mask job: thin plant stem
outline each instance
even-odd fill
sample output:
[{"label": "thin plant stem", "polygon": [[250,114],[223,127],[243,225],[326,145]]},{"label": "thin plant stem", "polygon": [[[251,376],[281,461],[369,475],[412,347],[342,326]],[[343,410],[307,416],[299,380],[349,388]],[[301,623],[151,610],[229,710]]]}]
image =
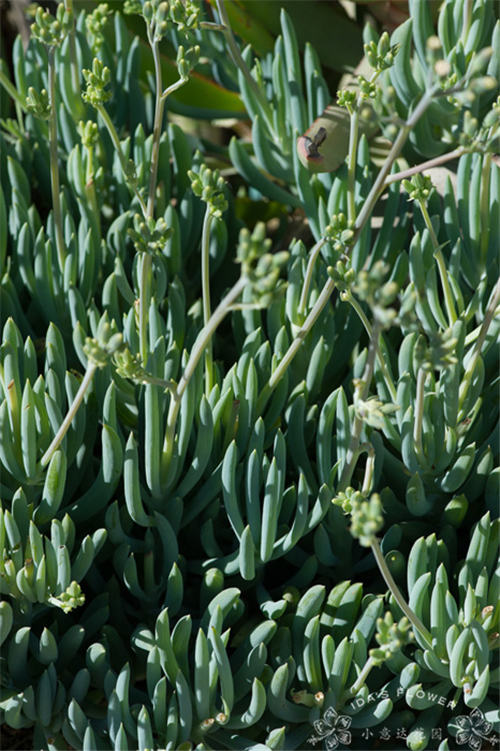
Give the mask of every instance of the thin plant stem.
[{"label": "thin plant stem", "polygon": [[422,436],[422,431],[424,408],[424,396],[425,392],[424,388],[427,374],[425,370],[421,367],[418,372],[417,379],[417,384],[415,404],[414,423],[414,432],[413,436],[414,442],[415,452],[418,458],[423,461],[424,457],[423,453]]},{"label": "thin plant stem", "polygon": [[426,205],[424,201],[419,201],[419,205],[427,228],[429,232],[434,249],[434,255],[438,268],[448,317],[449,325],[452,326],[457,319],[453,295],[448,279],[445,260],[443,255]]},{"label": "thin plant stem", "polygon": [[357,232],[353,241],[353,245],[371,214],[378,199],[385,186],[386,179],[391,169],[394,162],[399,155],[406,141],[409,134],[416,123],[424,113],[430,104],[434,95],[437,90],[436,86],[427,92],[422,98],[406,123],[401,129],[398,134],[383,165],[380,170],[367,198],[362,209],[356,219],[355,226]]},{"label": "thin plant stem", "polygon": [[149,185],[148,193],[147,214],[148,217],[153,217],[159,157],[161,131],[163,119],[165,100],[162,96],[162,77],[159,47],[159,42],[149,39],[152,51],[154,63],[156,86],[154,123]]},{"label": "thin plant stem", "polygon": [[242,56],[233,34],[225,6],[224,0],[216,0],[217,7],[221,21],[224,27],[223,32],[225,36],[234,62],[241,72],[247,82],[258,102],[263,116],[267,124],[270,131],[274,134],[274,128],[270,106],[262,91],[251,74]]},{"label": "thin plant stem", "polygon": [[167,423],[163,449],[162,463],[165,469],[169,466],[173,451],[177,419],[183,395],[207,346],[215,332],[235,301],[239,296],[248,282],[248,277],[242,275],[221,301],[211,316],[208,322],[203,328],[196,339],[184,371],[171,397],[167,419]]},{"label": "thin plant stem", "polygon": [[58,158],[57,121],[56,96],[55,47],[49,49],[48,63],[49,65],[49,97],[50,105],[49,128],[49,147],[52,200],[57,252],[60,270],[64,272],[64,265],[66,257],[66,252],[64,240],[60,194]]},{"label": "thin plant stem", "polygon": [[371,548],[377,564],[386,584],[401,610],[426,642],[428,642],[428,648],[432,650],[432,637],[430,633],[418,617],[409,606],[405,600],[391,574],[379,545],[377,537],[371,538]]},{"label": "thin plant stem", "polygon": [[[380,366],[384,379],[393,401],[396,402],[397,398],[397,391],[393,380],[390,374],[386,363],[382,353],[380,344],[384,342],[381,332],[377,344],[377,360]],[[346,290],[339,295],[341,299],[350,303],[360,319],[370,339],[372,335],[372,327],[360,304],[352,294],[350,290]]]},{"label": "thin plant stem", "polygon": [[349,142],[348,165],[348,190],[347,194],[348,202],[348,221],[354,223],[356,216],[355,191],[355,183],[359,127],[359,112],[357,106],[350,114],[350,131]]},{"label": "thin plant stem", "polygon": [[[459,397],[459,410],[462,411],[468,391],[470,387],[476,366],[485,338],[494,316],[498,304],[500,299],[500,278],[499,278],[494,289],[487,308],[483,322],[473,348],[470,359],[464,374],[464,377],[460,386]],[[459,416],[460,420],[464,417]]]},{"label": "thin plant stem", "polygon": [[268,384],[263,388],[272,391],[281,378],[296,354],[302,343],[318,318],[335,288],[335,284],[332,279],[328,279],[323,288],[315,304],[309,313],[306,319],[298,331],[292,343],[270,378]]},{"label": "thin plant stem", "polygon": [[[201,246],[201,270],[202,292],[202,299],[204,326],[207,326],[211,316],[210,283],[210,267],[209,263],[210,259],[209,253],[210,249],[210,233],[213,217],[208,204],[205,213],[202,231]],[[205,351],[205,393],[208,398],[213,386],[213,366],[212,343],[210,339]]]},{"label": "thin plant stem", "polygon": [[[102,104],[98,104],[96,107],[98,112],[103,120],[118,155],[124,176],[127,177],[127,165],[125,157],[122,150],[118,134],[106,110]],[[137,187],[137,186],[131,184],[127,181],[130,189],[138,199],[143,214],[147,219],[147,207]]]},{"label": "thin plant stem", "polygon": [[92,208],[94,216],[95,218],[100,236],[100,213],[97,200],[94,182],[94,149],[93,145],[86,147],[87,156],[86,175],[85,191],[89,204]]},{"label": "thin plant stem", "polygon": [[388,186],[393,183],[397,182],[438,166],[452,160],[457,159],[467,152],[467,148],[461,147],[452,151],[434,158],[415,166],[388,176],[385,181],[385,185]]},{"label": "thin plant stem", "polygon": [[[364,422],[360,415],[356,415],[352,426],[351,437],[346,456],[346,461],[340,479],[338,491],[342,491],[349,486],[359,454],[360,438]],[[359,394],[359,399],[364,400],[368,394],[373,376],[377,349],[377,344],[380,331],[380,324],[376,317],[372,329],[367,360],[362,378],[362,383]]]},{"label": "thin plant stem", "polygon": [[139,306],[139,336],[141,357],[144,367],[147,367],[147,363],[149,351],[148,330],[148,317],[151,292],[152,270],[152,256],[148,253],[143,253],[140,273]]},{"label": "thin plant stem", "polygon": [[373,487],[374,470],[375,458],[375,451],[373,446],[369,443],[367,446],[367,458],[362,488],[362,494],[368,495],[371,491]]},{"label": "thin plant stem", "polygon": [[161,97],[163,101],[171,94],[182,86],[188,82],[188,78],[182,77],[173,83],[163,91]]},{"label": "thin plant stem", "polygon": [[[78,92],[80,91],[80,80],[76,49],[75,32],[75,22],[73,4],[73,0],[64,0],[65,4],[65,8],[71,15],[73,19],[69,36],[70,59],[71,63],[71,75],[73,91]],[[81,107],[83,113],[83,106],[82,108]]]},{"label": "thin plant stem", "polygon": [[326,242],[326,238],[321,238],[313,247],[310,253],[307,267],[300,298],[298,309],[299,316],[304,315],[307,305],[314,267],[323,246]]},{"label": "thin plant stem", "polygon": [[91,383],[97,367],[94,363],[89,363],[79,388],[70,407],[53,440],[41,459],[41,466],[45,467],[49,462],[55,452],[59,447],[75,416],[81,404],[85,394]]},{"label": "thin plant stem", "polygon": [[347,699],[353,698],[364,685],[371,671],[377,664],[375,660],[371,657],[369,657],[362,669],[354,684],[350,688],[347,693]]}]

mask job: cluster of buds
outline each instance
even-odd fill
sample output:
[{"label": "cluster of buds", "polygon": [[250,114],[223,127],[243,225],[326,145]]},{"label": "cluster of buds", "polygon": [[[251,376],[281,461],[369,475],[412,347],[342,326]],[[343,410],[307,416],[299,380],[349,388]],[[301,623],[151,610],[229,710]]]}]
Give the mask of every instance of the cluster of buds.
[{"label": "cluster of buds", "polygon": [[98,54],[104,42],[103,30],[107,22],[111,12],[107,3],[100,3],[93,11],[86,16],[85,21],[86,27],[90,37],[91,42],[90,45],[94,56]]},{"label": "cluster of buds", "polygon": [[181,44],[177,51],[176,63],[180,78],[186,81],[191,71],[195,67],[199,60],[201,53],[201,49],[199,45],[190,46],[187,50]]},{"label": "cluster of buds", "polygon": [[357,82],[359,87],[359,94],[361,100],[375,99],[381,92],[380,86],[379,88],[374,81],[371,81],[360,74],[357,78]]},{"label": "cluster of buds", "polygon": [[327,270],[329,275],[333,280],[337,289],[342,293],[350,289],[356,278],[356,272],[351,266],[349,258],[345,255],[337,261],[335,267],[329,266]]},{"label": "cluster of buds", "polygon": [[32,87],[28,87],[28,95],[26,98],[26,110],[41,119],[48,119],[50,115],[50,105],[48,93],[45,88],[39,93]]},{"label": "cluster of buds", "polygon": [[364,49],[367,60],[371,67],[379,74],[393,65],[395,57],[399,49],[399,44],[391,45],[388,33],[384,32],[380,38],[378,44],[372,41],[364,45]]},{"label": "cluster of buds", "polygon": [[386,425],[386,417],[401,408],[396,404],[389,402],[382,402],[376,396],[364,400],[358,397],[364,386],[364,382],[359,379],[354,379],[353,383],[355,388],[354,395],[354,406],[356,414],[362,419],[364,423],[378,430],[382,430]]},{"label": "cluster of buds", "polygon": [[237,251],[237,260],[242,266],[242,273],[249,277],[252,285],[256,306],[265,307],[269,305],[275,297],[284,291],[286,285],[279,278],[283,266],[287,263],[290,254],[286,251],[281,251],[277,253],[270,253],[271,241],[265,238],[265,225],[259,222],[251,233],[245,228],[241,229]]},{"label": "cluster of buds", "polygon": [[76,581],[72,581],[64,592],[57,596],[51,596],[47,599],[49,603],[62,609],[64,613],[69,613],[74,609],[84,604],[85,600],[85,596],[82,591],[80,586]]},{"label": "cluster of buds", "polygon": [[332,499],[332,503],[341,507],[345,514],[350,514],[354,507],[358,507],[363,501],[366,501],[366,496],[361,491],[357,490],[350,486],[343,491],[341,491]]},{"label": "cluster of buds", "polygon": [[363,270],[358,273],[356,280],[353,286],[353,291],[359,299],[367,303],[373,311],[373,315],[375,319],[382,328],[389,328],[394,322],[397,316],[396,310],[390,307],[395,300],[399,292],[399,285],[394,281],[385,281],[389,270],[388,265],[382,261],[378,261],[368,270]]},{"label": "cluster of buds", "polygon": [[418,173],[411,178],[411,180],[405,179],[402,181],[402,185],[409,195],[409,200],[425,203],[428,199],[434,188],[431,178],[420,173]]},{"label": "cluster of buds", "polygon": [[351,523],[350,532],[358,541],[363,547],[369,547],[373,539],[377,533],[383,526],[382,503],[379,494],[371,494],[370,500],[361,500],[356,499],[351,502]]},{"label": "cluster of buds", "polygon": [[31,35],[49,47],[55,47],[60,46],[73,27],[73,14],[65,8],[64,4],[60,3],[57,8],[55,17],[48,11],[40,7],[36,9],[35,20],[31,27]]},{"label": "cluster of buds", "polygon": [[117,374],[124,378],[131,380],[137,383],[143,384],[152,383],[172,391],[175,387],[174,382],[161,379],[153,375],[143,367],[142,361],[138,355],[133,355],[127,346],[125,345],[115,351],[113,355],[113,362]]},{"label": "cluster of buds", "polygon": [[108,322],[107,318],[103,317],[99,324],[96,337],[94,338],[87,337],[84,346],[84,352],[89,361],[94,364],[97,368],[104,368],[115,353],[123,347],[123,335],[116,331],[116,327]]},{"label": "cluster of buds", "polygon": [[369,655],[372,661],[377,665],[381,665],[392,656],[400,651],[402,647],[410,642],[414,637],[410,622],[407,617],[402,617],[399,622],[395,623],[391,612],[386,612],[384,618],[377,618],[377,632],[375,636],[376,641],[380,646],[369,651]]},{"label": "cluster of buds", "polygon": [[98,126],[94,121],[88,120],[87,122],[79,121],[77,128],[83,146],[88,149],[93,148],[97,143],[99,137]]},{"label": "cluster of buds", "polygon": [[325,236],[337,253],[347,253],[351,247],[354,236],[354,232],[353,223],[348,221],[347,217],[342,212],[332,216],[329,224],[325,229]]},{"label": "cluster of buds", "polygon": [[[213,217],[220,218],[227,208],[227,201],[224,194],[225,182],[218,170],[213,170],[202,163],[197,171],[189,170],[188,175],[191,181],[191,186],[194,194],[207,204],[207,208],[209,212]],[[201,156],[197,154],[197,157]]]},{"label": "cluster of buds", "polygon": [[342,88],[337,93],[337,104],[341,107],[345,107],[351,114],[356,104],[357,94],[355,90],[346,88]]},{"label": "cluster of buds", "polygon": [[140,214],[134,214],[134,228],[127,231],[132,240],[137,251],[143,253],[148,253],[152,255],[159,254],[163,252],[167,241],[173,230],[168,227],[163,217],[156,220],[150,217],[146,218]]},{"label": "cluster of buds", "polygon": [[176,27],[178,31],[185,36],[190,34],[198,28],[200,20],[200,6],[192,0],[146,0],[142,9],[142,14],[148,27],[148,32],[151,42],[156,43],[160,41],[167,33],[172,26]]},{"label": "cluster of buds", "polygon": [[98,58],[94,58],[92,71],[84,68],[82,72],[87,85],[86,91],[82,95],[84,100],[95,107],[102,105],[111,98],[111,93],[106,88],[110,80],[110,70]]}]

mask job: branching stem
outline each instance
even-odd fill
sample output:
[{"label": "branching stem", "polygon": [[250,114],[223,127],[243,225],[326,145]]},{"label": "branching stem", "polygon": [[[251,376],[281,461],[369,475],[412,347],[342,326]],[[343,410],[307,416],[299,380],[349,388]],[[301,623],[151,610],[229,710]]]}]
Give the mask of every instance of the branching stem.
[{"label": "branching stem", "polygon": [[168,413],[162,460],[163,466],[167,470],[172,456],[174,445],[176,423],[183,395],[207,346],[216,330],[230,309],[232,305],[242,292],[249,280],[247,276],[241,276],[221,301],[207,323],[200,332],[194,344],[183,374],[172,394]]},{"label": "branching stem", "polygon": [[75,416],[81,404],[85,394],[91,383],[97,367],[94,363],[89,362],[85,374],[78,390],[70,407],[53,440],[41,459],[41,464],[42,468],[47,465],[55,452],[59,447]]},{"label": "branching stem", "polygon": [[148,217],[146,205],[136,185],[130,183],[127,178],[127,163],[121,147],[120,139],[112,121],[105,108],[102,104],[97,104],[96,108],[102,119],[107,129],[118,155],[124,176],[131,190],[137,198],[142,210],[144,217]]},{"label": "branching stem", "polygon": [[371,541],[371,548],[377,564],[386,584],[401,610],[426,642],[428,642],[428,648],[432,650],[432,637],[430,633],[418,617],[409,606],[405,600],[391,574],[379,545],[378,540],[374,535]]},{"label": "branching stem", "polygon": [[165,100],[162,96],[162,77],[159,47],[159,43],[149,38],[153,56],[154,63],[156,84],[155,105],[155,112],[153,130],[153,136],[149,184],[147,210],[147,217],[153,217],[159,157],[161,131],[163,119]]},{"label": "branching stem", "polygon": [[452,160],[457,159],[468,151],[464,147],[460,147],[452,151],[434,158],[410,168],[388,176],[385,181],[385,185],[388,186],[393,183],[397,182],[438,166]]}]

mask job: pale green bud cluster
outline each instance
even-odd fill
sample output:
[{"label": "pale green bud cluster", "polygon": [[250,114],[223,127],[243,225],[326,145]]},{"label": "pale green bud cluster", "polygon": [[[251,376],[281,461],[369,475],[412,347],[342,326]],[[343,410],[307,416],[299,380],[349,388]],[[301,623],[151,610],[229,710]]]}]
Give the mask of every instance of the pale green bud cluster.
[{"label": "pale green bud cluster", "polygon": [[369,547],[376,534],[382,529],[383,525],[382,505],[379,493],[373,493],[369,500],[352,500],[351,503],[352,508],[351,513],[351,525],[350,530],[353,537],[357,538],[360,545],[364,547]]},{"label": "pale green bud cluster", "polygon": [[365,54],[369,64],[377,72],[381,72],[389,68],[393,65],[395,57],[399,49],[399,44],[391,45],[388,33],[384,32],[380,38],[378,44],[372,41],[364,45]]},{"label": "pale green bud cluster", "polygon": [[363,270],[358,273],[352,289],[359,299],[364,301],[372,308],[375,318],[383,328],[387,328],[392,325],[397,315],[396,310],[390,307],[397,297],[399,290],[398,282],[392,281],[385,281],[389,271],[388,266],[382,261],[378,261],[368,270]]},{"label": "pale green bud cluster", "polygon": [[341,507],[344,513],[350,513],[353,509],[366,500],[365,494],[358,490],[356,490],[350,486],[343,491],[340,491],[332,500],[333,504]]},{"label": "pale green bud cluster", "polygon": [[106,88],[110,80],[110,70],[98,58],[94,58],[92,71],[84,68],[82,72],[88,88],[82,94],[84,100],[95,107],[103,104],[111,98],[111,93]]},{"label": "pale green bud cluster", "polygon": [[85,122],[81,120],[78,124],[77,129],[83,146],[88,149],[93,147],[98,143],[99,133],[97,123],[90,120]]},{"label": "pale green bud cluster", "polygon": [[91,362],[98,368],[103,368],[108,364],[110,357],[123,347],[123,335],[117,331],[114,323],[110,324],[104,315],[99,324],[96,337],[95,338],[87,337],[83,349],[87,359]]},{"label": "pale green bud cluster", "polygon": [[64,613],[68,613],[78,607],[82,606],[85,602],[85,596],[82,591],[80,586],[76,581],[72,581],[71,583],[64,592],[57,596],[50,596],[48,600],[51,604],[61,608]]},{"label": "pale green bud cluster", "polygon": [[348,256],[344,256],[336,262],[335,267],[329,266],[327,270],[329,275],[333,280],[337,289],[341,292],[349,290],[353,284],[356,278],[356,271],[351,266]]},{"label": "pale green bud cluster", "polygon": [[35,16],[35,20],[31,27],[31,35],[49,47],[56,47],[60,45],[71,30],[73,25],[73,15],[65,7],[62,2],[57,6],[56,17],[52,16],[50,12],[38,6]]},{"label": "pale green bud cluster", "polygon": [[123,7],[123,13],[127,15],[138,14],[142,13],[142,5],[140,0],[125,0]]},{"label": "pale green bud cluster", "polygon": [[181,44],[177,51],[176,63],[180,78],[187,79],[191,71],[195,66],[199,60],[201,52],[201,49],[199,45],[195,45],[186,49]]},{"label": "pale green bud cluster", "polygon": [[244,274],[249,273],[254,264],[257,259],[269,251],[272,245],[272,241],[266,237],[266,232],[264,222],[258,222],[251,233],[246,227],[240,231],[237,252],[237,260],[242,266],[242,270]]},{"label": "pale green bud cluster", "polygon": [[111,12],[107,3],[100,3],[93,11],[86,16],[85,21],[86,27],[91,39],[91,48],[94,54],[98,54],[104,42],[103,30],[107,23]]},{"label": "pale green bud cluster", "polygon": [[287,263],[289,256],[288,251],[282,251],[273,254],[269,252],[272,243],[265,235],[265,225],[259,221],[251,234],[247,228],[241,229],[237,251],[237,260],[242,266],[242,273],[250,278],[257,306],[266,307],[275,297],[284,291],[285,285],[279,278],[283,266]]},{"label": "pale green bud cluster", "polygon": [[359,89],[360,96],[362,100],[375,99],[380,92],[379,88],[374,81],[370,81],[365,77],[360,74],[357,78]]},{"label": "pale green bud cluster", "polygon": [[50,105],[48,93],[45,88],[39,93],[32,87],[28,87],[28,95],[26,98],[26,109],[40,119],[48,119],[50,115]]},{"label": "pale green bud cluster", "polygon": [[354,235],[353,223],[348,221],[347,217],[342,213],[332,215],[329,225],[325,228],[325,236],[330,242],[334,250],[339,253],[346,253],[350,249]]},{"label": "pale green bud cluster", "polygon": [[142,14],[148,26],[150,37],[153,42],[158,42],[164,37],[172,26],[176,27],[179,32],[186,36],[198,28],[200,17],[200,9],[199,5],[191,0],[187,0],[183,2],[180,0],[172,0],[168,3],[167,0],[146,0],[142,9]]},{"label": "pale green bud cluster", "polygon": [[393,616],[390,612],[386,612],[384,618],[377,618],[377,632],[375,636],[376,641],[380,646],[369,651],[369,656],[377,665],[381,665],[388,659],[400,651],[402,647],[412,641],[414,637],[410,622],[407,617],[401,618],[398,622],[394,622]]},{"label": "pale green bud cluster", "polygon": [[158,218],[156,221],[150,217],[146,219],[140,214],[134,214],[134,228],[128,230],[128,234],[131,238],[137,251],[142,253],[157,254],[161,254],[172,231],[167,225],[163,217]]},{"label": "pale green bud cluster", "polygon": [[405,179],[402,181],[402,185],[409,195],[409,200],[414,200],[426,203],[434,188],[431,178],[421,173],[418,173],[411,178],[411,180]]},{"label": "pale green bud cluster", "polygon": [[208,210],[213,217],[220,218],[227,208],[227,201],[224,194],[225,182],[218,170],[212,170],[206,164],[201,164],[197,170],[189,170],[188,175],[191,181],[191,186],[194,194],[207,204]]},{"label": "pale green bud cluster", "polygon": [[337,103],[340,107],[344,107],[350,111],[355,107],[356,101],[357,96],[356,91],[352,89],[345,88],[341,89],[337,92]]},{"label": "pale green bud cluster", "polygon": [[371,397],[365,400],[359,398],[359,391],[364,385],[362,381],[354,378],[353,382],[355,387],[354,398],[354,407],[357,415],[362,419],[364,423],[376,429],[381,430],[385,427],[387,421],[387,417],[400,409],[399,405],[392,403],[383,402],[376,397]]}]

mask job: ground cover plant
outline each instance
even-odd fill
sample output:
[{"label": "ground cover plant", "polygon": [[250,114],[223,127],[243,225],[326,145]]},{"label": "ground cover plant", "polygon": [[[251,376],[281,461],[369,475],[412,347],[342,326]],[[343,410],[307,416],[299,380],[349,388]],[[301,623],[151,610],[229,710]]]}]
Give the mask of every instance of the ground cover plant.
[{"label": "ground cover plant", "polygon": [[[0,136],[0,279],[2,339],[0,366],[0,630],[1,652],[0,718],[4,737],[37,749],[303,749],[317,747],[440,749],[493,747],[500,731],[498,378],[500,191],[498,158],[500,27],[492,2],[409,2],[409,17],[390,34],[366,24],[362,67],[331,92],[316,49],[298,43],[291,17],[282,8],[275,37],[247,4],[185,0],[79,4],[65,0],[54,15],[37,8],[27,49],[16,39],[11,63],[0,63],[3,97]],[[197,128],[178,114],[219,122],[219,128]],[[437,166],[450,168],[436,187],[430,175]]]}]

